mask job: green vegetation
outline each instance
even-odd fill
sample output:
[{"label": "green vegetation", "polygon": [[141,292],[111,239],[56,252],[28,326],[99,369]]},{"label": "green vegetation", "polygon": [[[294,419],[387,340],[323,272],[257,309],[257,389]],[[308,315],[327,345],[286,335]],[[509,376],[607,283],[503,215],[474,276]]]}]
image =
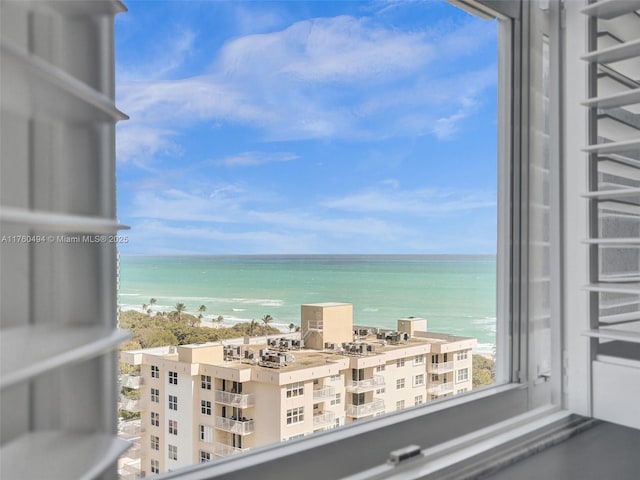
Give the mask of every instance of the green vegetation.
[{"label": "green vegetation", "polygon": [[130,350],[168,345],[181,345],[193,343],[215,341],[223,339],[250,336],[270,335],[279,333],[278,329],[271,327],[266,323],[260,326],[257,322],[237,324],[231,327],[207,328],[199,328],[200,319],[196,316],[184,313],[184,304],[177,304],[174,312],[166,313],[158,313],[152,316],[148,314],[135,311],[124,311],[120,313],[120,325],[122,329],[130,330],[134,337],[121,345],[121,350]]},{"label": "green vegetation", "polygon": [[484,386],[490,385],[494,383],[494,371],[495,361],[487,357],[479,355],[473,355],[472,361],[473,363],[473,374],[472,381],[474,389]]}]

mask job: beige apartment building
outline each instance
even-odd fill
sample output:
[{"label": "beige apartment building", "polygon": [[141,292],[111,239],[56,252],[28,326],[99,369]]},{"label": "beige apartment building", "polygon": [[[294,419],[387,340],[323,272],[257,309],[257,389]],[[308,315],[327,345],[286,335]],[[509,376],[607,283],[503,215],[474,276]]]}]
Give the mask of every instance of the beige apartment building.
[{"label": "beige apartment building", "polygon": [[267,338],[251,338],[122,352],[120,361],[135,370],[123,380],[139,387],[139,399],[124,399],[123,408],[141,412],[141,470],[146,476],[229,455],[267,444],[284,441],[470,390],[472,386],[472,350],[477,339],[428,332],[426,318],[406,318],[398,320],[397,330],[353,326],[353,305],[341,303],[321,303],[301,306],[301,332]]}]

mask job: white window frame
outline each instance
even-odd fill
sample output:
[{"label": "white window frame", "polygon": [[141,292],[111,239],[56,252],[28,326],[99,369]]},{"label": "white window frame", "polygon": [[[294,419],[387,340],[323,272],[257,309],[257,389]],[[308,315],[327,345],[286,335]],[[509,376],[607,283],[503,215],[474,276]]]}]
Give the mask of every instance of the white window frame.
[{"label": "white window frame", "polygon": [[293,398],[301,396],[305,395],[304,394],[304,382],[293,382],[295,383],[288,384],[286,387],[286,397],[289,398]]},{"label": "white window frame", "polygon": [[[474,443],[477,448],[479,438],[495,439],[495,431],[508,435],[518,425],[521,439],[527,432],[568,418],[568,413],[561,410],[562,375],[560,321],[552,322],[551,371],[539,373],[533,351],[527,305],[529,274],[527,263],[529,205],[527,200],[529,153],[528,139],[533,117],[529,110],[531,83],[537,81],[529,75],[531,59],[538,53],[530,40],[534,35],[536,16],[542,12],[552,17],[550,90],[552,114],[552,132],[559,132],[559,57],[560,1],[554,0],[537,2],[488,0],[448,0],[466,9],[500,19],[499,83],[498,206],[498,273],[497,349],[500,361],[496,368],[497,385],[453,397],[444,402],[429,402],[419,407],[365,421],[360,421],[288,444],[269,446],[269,458],[249,453],[240,460],[233,459],[224,465],[170,474],[167,479],[193,480],[225,478],[231,480],[241,479],[253,467],[266,474],[294,477],[302,466],[294,464],[301,451],[312,452],[314,458],[329,459],[336,449],[335,442],[341,442],[340,452],[347,450],[357,456],[358,449],[366,449],[367,456],[377,456],[383,465],[392,450],[414,443],[426,448],[446,443],[448,451],[457,452],[457,463],[465,459],[464,438],[450,430],[451,423],[464,424],[468,434],[477,432]],[[554,217],[550,223],[552,283],[559,287],[561,275],[559,219]],[[558,174],[559,143],[554,139],[549,147],[553,174]],[[551,315],[560,319],[560,287],[552,290]],[[324,477],[343,477],[337,462],[324,462]],[[550,184],[551,198],[558,206],[561,198],[557,184]],[[376,442],[366,441],[369,432],[375,432]]]},{"label": "white window frame", "polygon": [[211,390],[212,388],[212,377],[209,375],[201,375],[201,389],[207,390]]},{"label": "white window frame", "polygon": [[212,402],[207,400],[201,400],[201,414],[209,416],[212,415]]},{"label": "white window frame", "polygon": [[403,356],[402,358],[398,358],[396,361],[396,366],[397,368],[401,368],[405,366],[405,359]]},{"label": "white window frame", "polygon": [[401,378],[396,380],[396,390],[404,389],[406,384],[405,378]]},{"label": "white window frame", "polygon": [[425,355],[423,354],[419,354],[414,357],[413,365],[415,366],[418,365],[423,365],[425,362]]},{"label": "white window frame", "polygon": [[401,410],[405,408],[405,400],[398,400],[400,401],[396,401],[396,410]]},{"label": "white window frame", "polygon": [[177,420],[171,420],[171,418],[168,422],[168,433],[172,435],[178,435],[178,424]]},{"label": "white window frame", "polygon": [[469,368],[468,369],[467,367],[456,370],[456,383],[465,382],[469,380]]},{"label": "white window frame", "polygon": [[159,378],[160,373],[159,372],[159,367],[156,365],[151,365],[150,370],[151,368],[151,377],[154,378]]},{"label": "white window frame", "polygon": [[160,440],[158,436],[152,435],[150,437],[150,449],[153,450],[159,451]]},{"label": "white window frame", "polygon": [[155,403],[159,403],[160,391],[159,389],[151,388],[150,391],[151,402]]},{"label": "white window frame", "polygon": [[160,414],[152,411],[151,413],[150,411],[150,422],[152,426],[159,427],[160,425]]},{"label": "white window frame", "polygon": [[295,407],[286,411],[286,422],[287,426],[298,424],[304,422],[304,405],[299,407]]},{"label": "white window frame", "polygon": [[330,401],[330,405],[337,405],[341,404],[341,393],[339,392],[335,394],[335,395]]},{"label": "white window frame", "polygon": [[209,425],[205,425],[201,424],[199,427],[199,437],[201,442],[206,443],[213,443],[214,439],[213,441],[214,436],[213,427]]},{"label": "white window frame", "polygon": [[169,410],[177,411],[178,409],[178,396],[169,394],[168,397],[168,406]]},{"label": "white window frame", "polygon": [[212,456],[211,452],[203,451],[205,450],[200,450],[200,463],[206,463],[211,461],[212,460]]},{"label": "white window frame", "polygon": [[424,396],[422,395],[418,395],[414,397],[414,405],[420,405],[424,403]]},{"label": "white window frame", "polygon": [[160,470],[159,461],[155,459],[151,459],[150,462],[150,469],[152,474],[156,474],[160,473]]},{"label": "white window frame", "polygon": [[169,371],[168,374],[168,383],[174,385],[178,385],[178,373],[173,371]]},{"label": "white window frame", "polygon": [[168,444],[168,459],[171,460],[177,461],[178,459],[178,446],[174,445]]}]

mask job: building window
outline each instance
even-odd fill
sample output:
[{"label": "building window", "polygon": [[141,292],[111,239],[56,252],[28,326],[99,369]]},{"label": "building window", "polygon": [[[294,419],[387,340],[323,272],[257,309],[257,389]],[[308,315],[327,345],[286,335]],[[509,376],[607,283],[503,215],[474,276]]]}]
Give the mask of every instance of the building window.
[{"label": "building window", "polygon": [[375,370],[377,373],[384,372],[386,369],[386,365],[382,364],[384,365],[380,365],[376,366]]},{"label": "building window", "polygon": [[341,379],[341,375],[339,374],[335,375],[331,375],[329,378],[329,380],[333,382],[334,381],[340,381]]},{"label": "building window", "polygon": [[286,397],[289,398],[300,396],[304,395],[304,383],[302,382],[298,382],[287,385],[286,390]]},{"label": "building window", "polygon": [[151,473],[154,474],[160,473],[159,462],[160,461],[156,460],[152,459],[150,462],[151,468]]},{"label": "building window", "polygon": [[331,399],[330,404],[333,405],[337,405],[341,403],[341,393],[337,393],[333,399]]},{"label": "building window", "polygon": [[151,402],[158,403],[159,403],[159,398],[160,392],[159,394],[159,389],[151,388],[150,391],[151,398]]},{"label": "building window", "polygon": [[459,382],[467,381],[468,379],[468,368],[465,368],[457,370],[456,375],[456,381]]},{"label": "building window", "polygon": [[159,450],[159,437],[151,435],[150,438],[150,445],[152,450]]},{"label": "building window", "polygon": [[169,434],[177,435],[178,433],[178,422],[174,420],[169,420],[168,424],[168,428]]},{"label": "building window", "polygon": [[396,360],[396,366],[397,368],[404,367],[405,363],[405,359],[404,358],[400,358]]},{"label": "building window", "polygon": [[431,363],[434,364],[440,363],[439,362],[439,356],[436,354],[432,355],[431,356]]},{"label": "building window", "polygon": [[151,425],[154,426],[158,427],[160,424],[160,414],[155,412],[151,412],[150,414],[151,420]]},{"label": "building window", "polygon": [[432,374],[431,377],[431,382],[438,382],[439,380],[439,375],[437,374]]},{"label": "building window", "polygon": [[178,376],[177,372],[168,372],[169,378],[169,384],[177,385],[178,383]]},{"label": "building window", "polygon": [[423,403],[424,403],[423,396],[421,395],[417,395],[419,396],[415,396],[414,401],[414,405],[419,405]]},{"label": "building window", "polygon": [[205,425],[200,425],[200,439],[202,442],[209,443],[213,443],[213,427]]},{"label": "building window", "polygon": [[396,389],[401,389],[405,388],[405,379],[403,378],[399,379],[397,379],[396,384]]},{"label": "building window", "polygon": [[201,402],[201,413],[205,415],[211,415],[212,413],[211,405],[211,401],[207,401],[203,400]]},{"label": "building window", "polygon": [[159,378],[159,367],[154,365],[152,365],[151,368],[151,377],[154,378]]},{"label": "building window", "polygon": [[456,359],[457,361],[466,360],[468,357],[468,352],[466,349],[465,351],[461,351],[456,353]]},{"label": "building window", "polygon": [[171,395],[168,396],[169,409],[172,410],[178,410],[177,406],[178,402],[177,396]]},{"label": "building window", "polygon": [[211,460],[211,454],[210,452],[202,451],[201,449],[200,454],[200,463],[204,463],[212,461]]},{"label": "building window", "polygon": [[383,388],[376,389],[376,394],[384,394],[386,390],[385,387],[381,387]]},{"label": "building window", "polygon": [[400,410],[405,408],[405,401],[403,400],[396,402],[396,410]]},{"label": "building window", "polygon": [[171,460],[177,460],[178,458],[178,447],[174,445],[168,445],[168,458]]},{"label": "building window", "polygon": [[424,364],[424,354],[419,354],[421,355],[416,355],[414,358],[414,365],[420,365]]},{"label": "building window", "polygon": [[414,387],[421,386],[425,385],[424,384],[424,374],[419,374],[414,377]]},{"label": "building window", "polygon": [[456,394],[460,394],[464,393],[468,391],[468,388],[461,388],[463,389],[458,389],[456,392]]},{"label": "building window", "polygon": [[287,425],[293,424],[300,423],[304,421],[304,407],[299,407],[288,410],[287,409],[286,418]]},{"label": "building window", "polygon": [[201,375],[201,388],[207,390],[211,390],[212,386],[212,383],[211,376],[207,375]]}]

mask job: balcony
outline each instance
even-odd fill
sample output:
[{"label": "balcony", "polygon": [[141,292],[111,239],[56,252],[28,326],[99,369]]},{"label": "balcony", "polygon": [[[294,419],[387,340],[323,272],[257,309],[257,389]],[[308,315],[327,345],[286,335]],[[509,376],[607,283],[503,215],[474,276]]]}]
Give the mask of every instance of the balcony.
[{"label": "balcony", "polygon": [[385,409],[384,401],[378,398],[374,398],[372,402],[367,403],[360,405],[347,405],[346,415],[350,417],[357,418],[369,416],[379,412],[383,412]]},{"label": "balcony", "polygon": [[371,378],[357,381],[352,380],[347,382],[346,388],[348,392],[356,393],[360,393],[373,390],[377,388],[385,386],[384,377],[379,375],[375,375]]},{"label": "balcony", "polygon": [[221,430],[232,433],[240,435],[246,435],[250,434],[254,432],[254,420],[234,420],[234,419],[217,416],[215,418],[215,427]]},{"label": "balcony", "polygon": [[214,455],[221,457],[233,455],[242,453],[251,449],[247,448],[239,448],[224,444],[218,443],[214,447]]},{"label": "balcony", "polygon": [[123,394],[120,398],[120,404],[121,402],[120,409],[125,410],[132,412],[139,412],[143,410],[142,402],[138,396],[132,397],[125,397]]},{"label": "balcony", "polygon": [[432,386],[427,389],[427,393],[435,396],[439,396],[451,393],[454,391],[454,386],[453,382],[449,382],[441,384]]},{"label": "balcony", "polygon": [[453,372],[454,368],[454,364],[453,360],[448,362],[440,363],[432,363],[428,364],[427,370],[429,373],[440,374],[444,374],[449,372]]},{"label": "balcony", "polygon": [[132,389],[136,389],[140,388],[143,383],[142,377],[138,375],[132,375],[126,374],[122,375],[121,382],[122,386],[128,388]]},{"label": "balcony", "polygon": [[123,422],[119,428],[122,433],[127,434],[133,436],[138,436],[145,431],[141,426],[140,420],[135,420],[133,421]]},{"label": "balcony", "polygon": [[215,402],[218,403],[239,408],[247,408],[251,406],[255,405],[254,398],[254,394],[239,394],[217,390],[215,392]]},{"label": "balcony", "polygon": [[313,428],[314,430],[322,428],[330,427],[334,426],[335,422],[335,412],[328,411],[313,416]]},{"label": "balcony", "polygon": [[314,403],[316,403],[327,400],[335,398],[335,387],[328,386],[324,388],[313,391],[313,399]]}]

